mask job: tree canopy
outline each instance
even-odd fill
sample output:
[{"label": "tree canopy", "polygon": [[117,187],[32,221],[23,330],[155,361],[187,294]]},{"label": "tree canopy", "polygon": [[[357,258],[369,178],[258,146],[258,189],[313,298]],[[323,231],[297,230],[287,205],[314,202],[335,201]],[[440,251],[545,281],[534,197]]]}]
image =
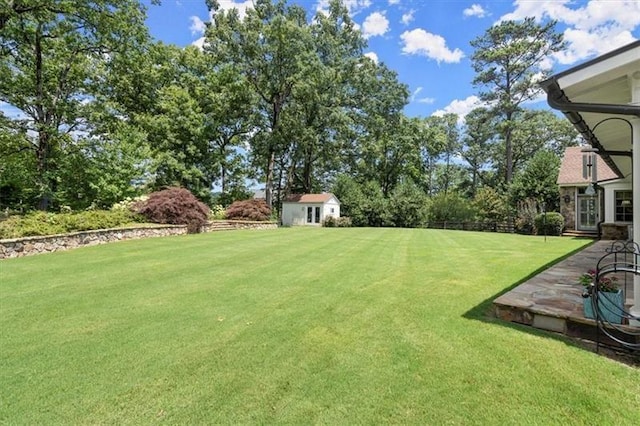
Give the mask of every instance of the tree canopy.
[{"label": "tree canopy", "polygon": [[[291,193],[334,191],[343,202],[343,213],[352,217],[354,224],[376,226],[421,226],[429,219],[506,217],[520,199],[535,199],[553,206],[553,175],[564,148],[577,142],[570,124],[548,111],[526,108],[539,92],[537,82],[550,72],[543,66],[547,57],[564,47],[553,21],[542,24],[532,18],[498,23],[472,42],[476,86],[485,105],[462,117],[454,114],[412,118],[403,113],[410,94],[394,70],[363,55],[367,43],[341,0],[330,0],[327,11],[310,17],[303,7],[280,0],[257,0],[242,18],[235,9],[223,10],[215,0],[205,1],[211,12],[203,48],[166,45],[150,37],[145,26],[145,9],[137,0],[55,1],[16,0],[0,6],[0,100],[19,112],[11,118],[0,113],[0,207],[14,210],[107,207],[125,198],[167,187],[182,186],[209,204],[225,204],[249,196],[251,187],[264,186],[268,204],[278,209],[280,201]],[[534,178],[541,186],[530,185]]]}]

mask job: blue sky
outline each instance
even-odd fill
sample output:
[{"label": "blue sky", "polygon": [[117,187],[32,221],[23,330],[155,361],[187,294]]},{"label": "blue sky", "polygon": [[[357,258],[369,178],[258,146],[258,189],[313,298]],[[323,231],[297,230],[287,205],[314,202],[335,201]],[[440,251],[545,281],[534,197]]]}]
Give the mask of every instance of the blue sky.
[{"label": "blue sky", "polygon": [[[484,33],[487,28],[503,19],[520,19],[531,15],[543,20],[551,18],[559,21],[556,29],[564,33],[568,46],[566,51],[549,61],[555,73],[640,38],[640,0],[493,0],[475,1],[453,0],[345,0],[352,17],[368,40],[367,56],[382,62],[398,73],[399,79],[409,87],[412,99],[405,109],[407,115],[424,117],[445,112],[452,112],[463,115],[477,105],[477,89],[470,84],[475,75],[470,58],[473,52],[469,42]],[[184,46],[201,43],[205,22],[210,19],[204,0],[162,0],[161,6],[149,6],[147,22],[152,36],[164,42]],[[319,10],[325,9],[327,0],[291,0],[290,2],[304,6],[309,12],[309,19]],[[218,0],[223,8],[238,8],[241,14],[252,5],[252,0]],[[11,108],[5,104],[0,106],[6,113]],[[544,100],[540,100],[540,106],[545,107]]]},{"label": "blue sky", "polygon": [[[444,112],[453,112],[463,115],[478,104],[475,95],[479,91],[470,84],[475,75],[470,58],[473,52],[469,42],[484,33],[487,28],[503,19],[521,19],[526,16],[535,16],[543,21],[550,18],[558,20],[558,31],[563,32],[569,48],[559,56],[549,59],[555,73],[640,38],[640,0],[585,0],[581,1],[559,0],[495,0],[475,1],[453,0],[345,0],[351,15],[368,41],[367,55],[384,63],[398,73],[400,81],[408,85],[411,95],[411,101],[404,111],[411,116],[427,116]],[[162,5],[149,7],[148,25],[153,36],[162,41],[182,46],[200,42],[204,24],[210,18],[203,0],[163,0]],[[326,0],[294,0],[289,2],[305,6],[310,16],[326,7]],[[230,0],[218,0],[223,8],[237,7],[241,13],[252,5],[252,1]]]}]

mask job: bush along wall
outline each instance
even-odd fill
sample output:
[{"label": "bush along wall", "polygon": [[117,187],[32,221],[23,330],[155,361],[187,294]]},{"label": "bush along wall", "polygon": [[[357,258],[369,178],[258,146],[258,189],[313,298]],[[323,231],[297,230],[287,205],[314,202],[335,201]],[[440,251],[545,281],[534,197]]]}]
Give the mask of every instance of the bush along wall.
[{"label": "bush along wall", "polygon": [[564,217],[560,213],[556,212],[549,212],[536,215],[534,222],[536,234],[539,235],[545,235],[560,236],[564,228]]},{"label": "bush along wall", "polygon": [[[0,259],[13,258],[67,250],[84,246],[96,245],[125,240],[188,234],[187,225],[142,225],[138,227],[96,230],[45,236],[38,236],[9,239],[0,239]],[[277,229],[277,224],[273,222],[229,221],[214,221],[206,224],[202,227],[202,232],[211,232],[235,229]]]}]

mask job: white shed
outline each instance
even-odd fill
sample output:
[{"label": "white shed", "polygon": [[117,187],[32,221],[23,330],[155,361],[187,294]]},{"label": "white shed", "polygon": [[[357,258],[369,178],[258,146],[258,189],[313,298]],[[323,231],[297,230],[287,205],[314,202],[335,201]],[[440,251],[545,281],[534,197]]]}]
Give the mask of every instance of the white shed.
[{"label": "white shed", "polygon": [[325,219],[330,216],[336,218],[340,217],[340,203],[336,196],[330,193],[323,193],[321,194],[295,194],[291,195],[284,200],[282,204],[282,225],[287,226],[307,225],[312,226],[320,226]]}]

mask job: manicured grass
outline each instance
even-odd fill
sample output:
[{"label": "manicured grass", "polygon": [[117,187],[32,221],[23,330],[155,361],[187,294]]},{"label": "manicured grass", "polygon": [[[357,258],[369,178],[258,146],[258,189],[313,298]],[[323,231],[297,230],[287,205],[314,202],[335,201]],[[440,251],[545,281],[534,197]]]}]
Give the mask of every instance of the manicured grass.
[{"label": "manicured grass", "polygon": [[584,350],[559,337],[490,319],[483,315],[488,300],[542,266],[583,245],[583,241],[470,232],[393,229],[292,229],[268,231],[239,231],[133,241],[0,262],[0,424],[28,424],[165,423],[174,424],[249,423],[292,423],[369,424],[392,423],[445,424],[639,424],[640,371]]}]

